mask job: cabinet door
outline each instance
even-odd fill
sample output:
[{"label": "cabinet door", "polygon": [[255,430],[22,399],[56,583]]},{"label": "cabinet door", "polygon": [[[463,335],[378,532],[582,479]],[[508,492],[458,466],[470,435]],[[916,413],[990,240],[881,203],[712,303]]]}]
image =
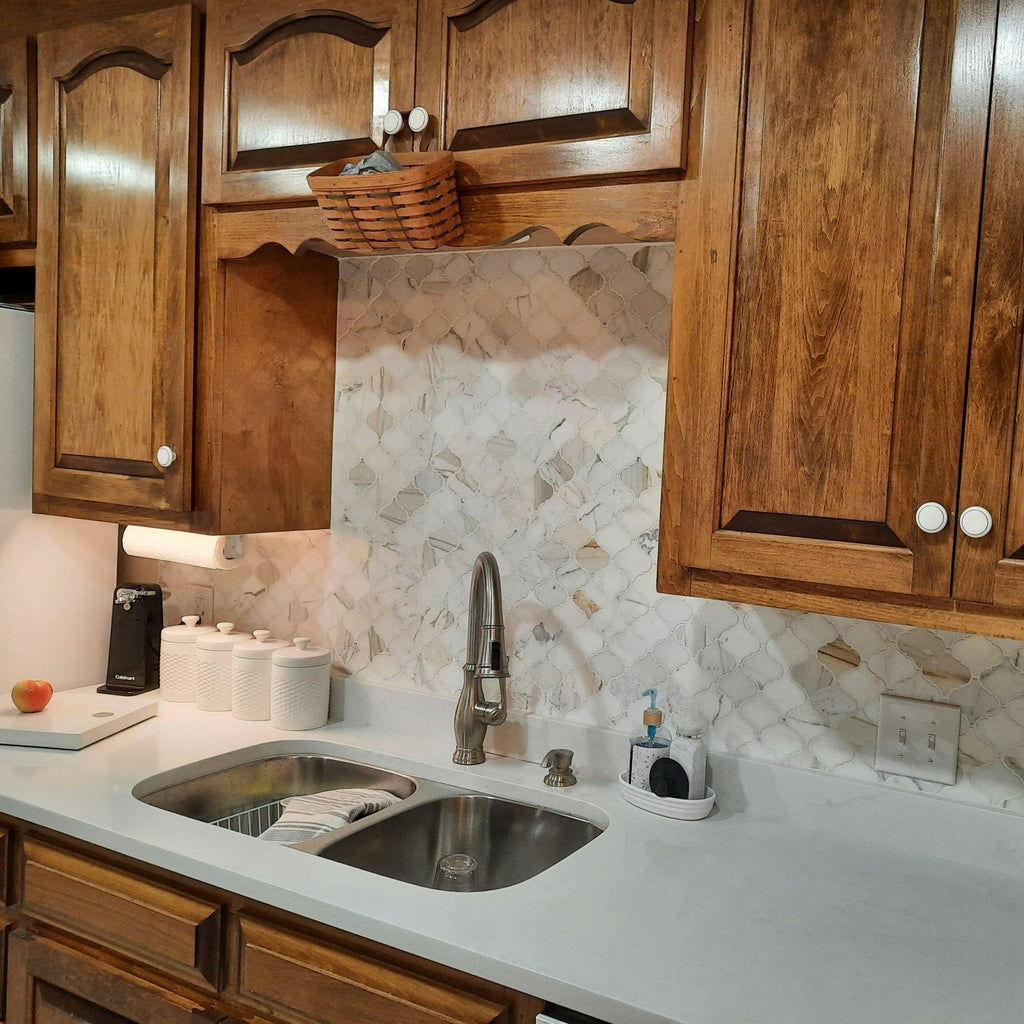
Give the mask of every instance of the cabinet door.
[{"label": "cabinet door", "polygon": [[23,931],[14,931],[9,942],[8,1007],[7,1024],[192,1024],[204,1010],[197,1003],[143,981],[99,960],[76,953]]},{"label": "cabinet door", "polygon": [[437,148],[455,152],[461,186],[506,184],[605,176],[621,177],[658,171],[679,172],[682,167],[686,122],[685,84],[687,75],[689,3],[681,0],[503,0],[419,0],[416,100],[438,119]]},{"label": "cabinet door", "polygon": [[984,537],[971,537],[958,530],[954,583],[954,597],[1016,608],[1024,607],[1024,398],[1021,375],[1024,286],[1024,146],[1020,128],[1024,120],[1024,4],[1019,0],[1005,0],[1000,4],[979,257],[976,306],[958,513],[977,505],[990,511],[993,529]]},{"label": "cabinet door", "polygon": [[915,523],[916,508],[930,500],[955,510],[996,5],[988,0],[748,0],[712,0],[703,8],[698,44],[707,64],[695,102],[705,116],[700,175],[682,185],[668,404],[660,562],[661,586],[686,591],[691,569],[908,595],[949,596],[954,529],[925,534]]},{"label": "cabinet door", "polygon": [[211,0],[208,6],[205,87],[203,201],[211,204],[261,202],[311,197],[305,175],[325,163],[372,152],[382,140],[382,120],[388,108],[411,109],[415,60],[415,0],[319,0],[301,5],[291,0]]},{"label": "cabinet door", "polygon": [[34,196],[35,162],[35,53],[33,44],[23,37],[0,42],[0,243],[30,242],[34,239],[35,219]]},{"label": "cabinet door", "polygon": [[[35,489],[41,495],[155,509],[184,509],[189,499],[192,355],[194,343],[195,164],[198,16],[192,7],[184,6],[39,35],[39,206],[37,251]],[[179,456],[168,469],[157,464],[156,452],[166,444]]]}]

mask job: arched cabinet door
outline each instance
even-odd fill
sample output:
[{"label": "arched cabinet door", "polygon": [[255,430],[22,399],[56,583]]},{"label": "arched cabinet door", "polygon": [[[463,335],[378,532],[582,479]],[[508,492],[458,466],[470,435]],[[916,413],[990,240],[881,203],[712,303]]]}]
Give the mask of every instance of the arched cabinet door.
[{"label": "arched cabinet door", "polygon": [[685,0],[503,0],[420,0],[416,71],[416,101],[437,119],[436,148],[454,151],[461,187],[681,172],[687,121],[686,85],[690,4]]},{"label": "arched cabinet door", "polygon": [[381,142],[384,113],[392,107],[407,111],[413,106],[416,0],[317,0],[301,5],[292,0],[213,0],[208,4],[204,114],[203,202],[213,204],[264,202],[311,198],[305,175],[325,163],[370,153]]},{"label": "arched cabinet door", "polygon": [[24,37],[0,41],[0,244],[30,242],[34,239],[34,176],[35,74],[34,45]]},{"label": "arched cabinet door", "polygon": [[[56,511],[65,498],[125,507],[175,511],[189,508],[191,469],[192,364],[194,347],[195,193],[198,12],[188,5],[40,34],[38,41],[39,83],[39,199],[37,273],[35,444],[36,508]],[[156,458],[161,445],[173,448],[178,457],[165,469]]]}]

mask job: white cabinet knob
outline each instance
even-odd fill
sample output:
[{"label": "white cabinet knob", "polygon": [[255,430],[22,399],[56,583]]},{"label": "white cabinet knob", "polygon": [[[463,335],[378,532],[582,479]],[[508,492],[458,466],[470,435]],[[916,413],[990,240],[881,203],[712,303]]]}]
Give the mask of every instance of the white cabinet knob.
[{"label": "white cabinet knob", "polygon": [[173,448],[167,445],[163,445],[158,448],[156,455],[156,460],[158,465],[165,469],[169,467],[176,461],[177,455]]},{"label": "white cabinet knob", "polygon": [[388,136],[395,135],[402,131],[405,121],[401,113],[395,109],[389,109],[384,116],[382,125],[384,133]]},{"label": "white cabinet knob", "polygon": [[973,538],[981,538],[985,536],[993,529],[993,519],[991,513],[982,506],[970,506],[961,513],[959,522],[961,531],[966,535]]},{"label": "white cabinet knob", "polygon": [[429,121],[429,116],[427,110],[421,106],[416,106],[408,114],[407,122],[410,130],[414,133],[419,133],[423,131],[427,128]]},{"label": "white cabinet knob", "polygon": [[915,521],[919,529],[928,534],[935,534],[944,530],[948,522],[948,513],[942,504],[932,501],[921,504],[915,514]]}]

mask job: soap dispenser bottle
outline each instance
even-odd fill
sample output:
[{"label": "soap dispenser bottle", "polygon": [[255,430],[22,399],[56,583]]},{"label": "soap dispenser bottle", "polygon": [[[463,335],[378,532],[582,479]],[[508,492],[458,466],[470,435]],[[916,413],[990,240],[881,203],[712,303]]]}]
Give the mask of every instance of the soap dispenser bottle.
[{"label": "soap dispenser bottle", "polygon": [[630,738],[630,753],[627,779],[631,786],[651,792],[649,780],[651,767],[658,759],[669,756],[672,740],[671,736],[663,725],[663,712],[656,707],[657,690],[653,688],[643,691],[643,696],[650,696],[650,707],[643,712],[643,724],[634,731]]}]

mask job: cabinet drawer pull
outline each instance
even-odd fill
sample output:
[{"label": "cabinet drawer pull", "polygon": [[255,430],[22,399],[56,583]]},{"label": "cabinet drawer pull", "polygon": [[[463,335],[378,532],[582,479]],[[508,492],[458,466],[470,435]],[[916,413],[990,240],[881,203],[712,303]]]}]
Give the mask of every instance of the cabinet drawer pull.
[{"label": "cabinet drawer pull", "polygon": [[942,532],[948,523],[949,518],[946,510],[942,504],[930,500],[920,505],[915,514],[915,522],[921,531],[930,534],[936,534]]},{"label": "cabinet drawer pull", "polygon": [[990,533],[993,527],[993,519],[991,513],[983,507],[975,505],[969,507],[962,512],[959,522],[961,531],[966,535],[973,538],[981,538]]}]

